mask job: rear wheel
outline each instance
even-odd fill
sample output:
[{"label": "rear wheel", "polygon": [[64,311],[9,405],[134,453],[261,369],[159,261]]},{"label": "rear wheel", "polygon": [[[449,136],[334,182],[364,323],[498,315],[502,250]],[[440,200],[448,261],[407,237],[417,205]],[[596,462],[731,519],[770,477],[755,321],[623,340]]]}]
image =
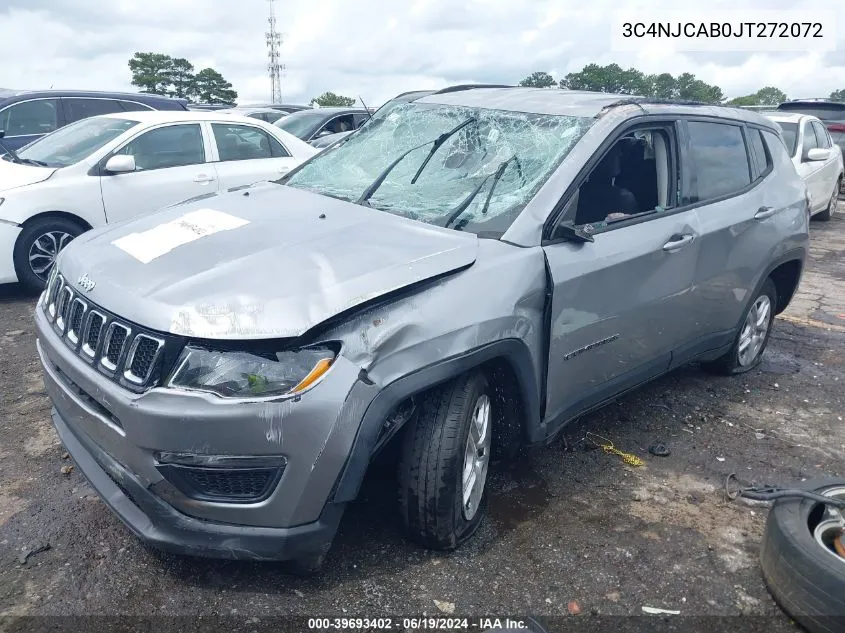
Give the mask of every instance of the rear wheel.
[{"label": "rear wheel", "polygon": [[421,404],[417,421],[406,433],[399,475],[400,491],[400,509],[408,537],[425,546],[436,549],[453,549],[475,532],[482,518],[485,499],[484,495],[492,445],[493,399],[488,381],[482,372],[474,372],[459,377],[429,392]]},{"label": "rear wheel", "polygon": [[837,203],[842,182],[841,177],[837,182],[834,188],[828,205],[825,210],[816,215],[816,219],[823,221],[829,221],[836,211]]},{"label": "rear wheel", "polygon": [[64,217],[49,216],[43,218],[39,218],[25,225],[16,242],[13,255],[16,274],[20,283],[30,290],[40,292],[44,287],[51,270],[60,251],[77,236],[84,232],[85,228],[79,223]]},{"label": "rear wheel", "polygon": [[777,301],[777,293],[775,285],[771,279],[767,278],[759,292],[746,309],[741,327],[731,348],[724,356],[706,365],[708,369],[718,373],[730,375],[744,373],[754,368],[761,362],[763,353],[770,337]]}]

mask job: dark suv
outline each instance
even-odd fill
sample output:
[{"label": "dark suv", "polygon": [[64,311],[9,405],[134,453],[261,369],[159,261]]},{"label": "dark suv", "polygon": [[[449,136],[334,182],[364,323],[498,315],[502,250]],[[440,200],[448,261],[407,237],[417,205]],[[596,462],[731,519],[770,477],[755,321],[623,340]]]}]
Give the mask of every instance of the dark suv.
[{"label": "dark suv", "polygon": [[187,110],[187,101],[152,94],[54,90],[36,91],[20,91],[0,90],[0,129],[4,134],[2,143],[5,147],[14,150],[22,147],[44,135],[75,121],[96,115],[143,110]]},{"label": "dark suv", "polygon": [[777,107],[779,111],[793,112],[811,115],[820,119],[827,128],[834,142],[840,149],[845,159],[845,103],[833,101],[828,99],[803,99],[784,102]]}]

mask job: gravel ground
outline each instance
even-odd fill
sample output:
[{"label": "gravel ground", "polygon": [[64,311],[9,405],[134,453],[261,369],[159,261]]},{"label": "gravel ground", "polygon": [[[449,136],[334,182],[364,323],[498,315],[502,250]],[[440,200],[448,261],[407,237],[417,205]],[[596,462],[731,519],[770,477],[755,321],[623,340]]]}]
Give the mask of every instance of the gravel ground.
[{"label": "gravel ground", "polygon": [[[398,524],[391,471],[386,466],[372,471],[359,502],[349,508],[321,575],[307,579],[287,577],[279,565],[198,560],[155,553],[142,546],[107,509],[68,460],[53,430],[36,355],[31,315],[35,302],[14,285],[0,289],[0,616],[141,615],[237,616],[248,619],[290,615],[442,614],[454,607],[456,614],[580,614],[638,615],[644,605],[677,610],[688,616],[761,615],[767,631],[791,631],[795,628],[772,601],[761,579],[757,558],[767,507],[726,501],[721,485],[731,471],[748,483],[787,482],[827,475],[845,476],[845,359],[845,218],[841,213],[828,223],[812,223],[812,256],[797,299],[777,323],[762,368],[739,378],[712,377],[693,366],[677,371],[572,425],[558,441],[511,467],[499,466],[492,475],[489,515],[477,536],[453,554],[432,553],[406,543]],[[589,448],[586,433],[597,433],[645,460],[643,467],[628,466],[617,456]],[[646,448],[660,441],[672,451],[668,457],[651,456]],[[49,544],[22,564],[21,552]]]}]

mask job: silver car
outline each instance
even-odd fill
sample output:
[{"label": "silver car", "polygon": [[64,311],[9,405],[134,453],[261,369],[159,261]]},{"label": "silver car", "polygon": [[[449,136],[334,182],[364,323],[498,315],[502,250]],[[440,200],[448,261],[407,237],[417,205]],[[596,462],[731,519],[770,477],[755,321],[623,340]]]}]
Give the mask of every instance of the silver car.
[{"label": "silver car", "polygon": [[616,95],[545,89],[463,87],[398,105],[278,181],[193,201],[142,218],[82,234],[63,251],[36,309],[38,345],[57,432],[76,463],[108,505],[137,536],[158,547],[202,556],[289,560],[301,571],[318,568],[374,456],[391,443],[400,443],[399,510],[410,538],[431,548],[452,549],[473,534],[484,516],[485,486],[491,456],[524,444],[548,443],[569,421],[682,364],[697,360],[720,373],[740,374],[759,364],[775,315],[785,309],[798,285],[808,248],[808,200],[776,124],[753,112],[715,106],[675,105]]}]

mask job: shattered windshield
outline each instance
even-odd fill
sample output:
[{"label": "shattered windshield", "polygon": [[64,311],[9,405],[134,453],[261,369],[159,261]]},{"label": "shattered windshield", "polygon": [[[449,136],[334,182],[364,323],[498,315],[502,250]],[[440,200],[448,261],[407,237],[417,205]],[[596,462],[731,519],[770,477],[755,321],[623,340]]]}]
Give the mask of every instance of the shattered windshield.
[{"label": "shattered windshield", "polygon": [[284,184],[371,207],[424,222],[482,234],[502,235],[593,122],[592,118],[535,114],[434,104],[404,103],[379,113],[357,132],[314,158],[284,180]]}]

